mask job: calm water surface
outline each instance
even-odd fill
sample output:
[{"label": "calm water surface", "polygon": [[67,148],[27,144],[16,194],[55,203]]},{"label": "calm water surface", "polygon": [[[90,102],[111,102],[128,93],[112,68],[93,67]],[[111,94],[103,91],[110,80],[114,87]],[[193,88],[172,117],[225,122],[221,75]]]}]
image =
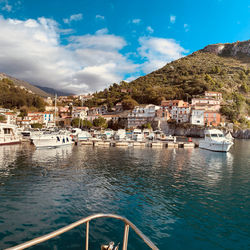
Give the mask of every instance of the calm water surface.
[{"label": "calm water surface", "polygon": [[[0,146],[0,250],[45,234],[64,226],[86,216],[96,213],[115,213],[126,217],[130,220],[161,249],[250,249],[250,141],[244,140],[237,140],[229,153],[219,153],[198,149],[170,149],[96,148],[84,146],[37,150],[28,145]],[[122,242],[123,234],[123,223],[110,219],[99,219],[90,223],[90,249],[100,249],[98,245],[111,241]],[[41,244],[31,249],[83,249],[85,230],[84,225],[45,243]],[[147,249],[143,242],[130,230],[128,249]]]}]

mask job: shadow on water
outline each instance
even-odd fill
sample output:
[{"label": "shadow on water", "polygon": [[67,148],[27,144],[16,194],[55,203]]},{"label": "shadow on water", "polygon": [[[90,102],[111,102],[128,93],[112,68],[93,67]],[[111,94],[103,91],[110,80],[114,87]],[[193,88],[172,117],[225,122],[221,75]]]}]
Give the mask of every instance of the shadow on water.
[{"label": "shadow on water", "polygon": [[[230,153],[219,153],[198,149],[107,148],[79,147],[65,147],[61,148],[36,150],[28,145],[0,147],[0,212],[0,248],[11,246],[50,232],[89,215],[96,213],[115,213],[126,217],[130,220],[161,249],[247,249],[249,242],[249,198],[250,183],[249,141],[237,141]],[[91,222],[90,227],[90,249],[98,249],[101,243],[106,243],[110,241],[121,242],[123,235],[123,223],[108,219],[102,219]],[[32,249],[78,249],[83,246],[85,230],[83,225],[61,236],[42,244]],[[144,249],[145,246],[134,233],[130,231],[129,240],[129,249]]]}]

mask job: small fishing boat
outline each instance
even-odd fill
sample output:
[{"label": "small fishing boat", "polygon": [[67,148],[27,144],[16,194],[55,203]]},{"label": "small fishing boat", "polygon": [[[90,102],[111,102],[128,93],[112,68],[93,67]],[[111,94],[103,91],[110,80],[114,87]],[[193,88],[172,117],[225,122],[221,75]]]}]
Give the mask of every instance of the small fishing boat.
[{"label": "small fishing boat", "polygon": [[228,152],[233,144],[235,144],[230,140],[229,140],[224,136],[223,132],[217,129],[211,129],[205,131],[205,138],[199,142],[199,146],[200,148],[209,150],[213,151],[224,152]]}]

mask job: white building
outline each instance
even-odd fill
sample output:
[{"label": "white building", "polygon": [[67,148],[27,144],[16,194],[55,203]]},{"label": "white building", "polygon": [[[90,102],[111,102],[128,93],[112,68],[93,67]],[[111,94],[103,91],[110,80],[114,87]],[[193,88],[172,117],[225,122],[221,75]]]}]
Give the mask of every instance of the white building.
[{"label": "white building", "polygon": [[190,108],[188,104],[182,106],[181,107],[177,106],[173,106],[170,112],[171,114],[171,118],[175,120],[176,120],[177,123],[184,123],[189,122],[190,110]]},{"label": "white building", "polygon": [[218,92],[210,91],[205,91],[205,97],[208,98],[212,98],[210,97],[217,99],[218,100],[222,100],[222,93]]},{"label": "white building", "polygon": [[196,125],[200,125],[204,126],[204,114],[205,110],[203,109],[192,109],[190,121],[190,123]]},{"label": "white building", "polygon": [[54,121],[54,117],[53,113],[48,112],[44,112],[43,115],[43,124],[49,125],[47,124],[50,123]]},{"label": "white building", "polygon": [[151,122],[155,118],[156,112],[161,107],[156,105],[148,104],[150,105],[142,106],[136,106],[128,115],[128,128],[140,126],[148,122]]},{"label": "white building", "polygon": [[83,120],[87,118],[87,110],[74,110],[76,111],[72,111],[72,118],[78,118]]}]

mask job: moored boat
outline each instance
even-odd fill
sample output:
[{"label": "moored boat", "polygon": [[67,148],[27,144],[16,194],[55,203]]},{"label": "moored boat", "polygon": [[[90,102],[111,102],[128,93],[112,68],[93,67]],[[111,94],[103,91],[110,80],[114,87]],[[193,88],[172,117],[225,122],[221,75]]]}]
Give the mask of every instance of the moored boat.
[{"label": "moored boat", "polygon": [[32,137],[31,138],[32,143],[34,144],[36,148],[47,148],[51,147],[51,148],[55,147],[59,147],[64,146],[71,145],[75,142],[73,142],[71,136],[66,134],[60,133],[55,133],[45,134],[46,133],[42,134]]},{"label": "moored boat", "polygon": [[232,141],[227,139],[224,135],[223,132],[217,129],[210,129],[205,131],[205,138],[199,142],[199,146],[200,148],[209,150],[213,151],[224,152],[228,152],[233,144],[233,142]]},{"label": "moored boat", "polygon": [[18,134],[17,127],[16,125],[4,123],[0,123],[0,145],[4,145],[13,144],[21,143],[21,136]]}]

